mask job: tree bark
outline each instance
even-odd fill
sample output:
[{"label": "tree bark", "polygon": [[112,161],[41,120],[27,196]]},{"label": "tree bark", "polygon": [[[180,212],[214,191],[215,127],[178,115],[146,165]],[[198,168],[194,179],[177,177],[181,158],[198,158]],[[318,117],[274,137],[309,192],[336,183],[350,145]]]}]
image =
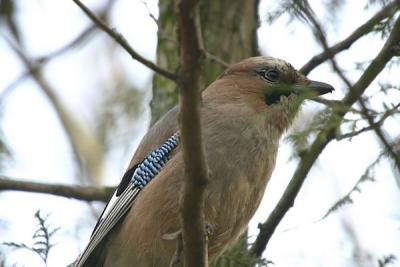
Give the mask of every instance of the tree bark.
[{"label": "tree bark", "polygon": [[[200,21],[203,41],[206,57],[203,66],[203,70],[199,81],[201,89],[204,89],[222,73],[227,68],[222,64],[218,63],[214,58],[229,64],[239,61],[245,58],[258,55],[258,48],[256,32],[259,24],[257,12],[259,1],[255,0],[242,1],[238,0],[221,0],[217,1],[207,0],[203,0],[200,4]],[[158,33],[159,37],[159,42],[157,50],[157,64],[173,72],[179,73],[178,39],[176,32],[176,18],[174,14],[174,4],[172,0],[160,0],[160,15],[158,21],[159,29]],[[170,81],[159,75],[155,75],[153,81],[153,96],[151,104],[151,126],[164,114],[178,102],[178,88],[176,83]],[[243,240],[247,240],[247,235],[238,244],[232,247],[227,253],[230,255],[225,260],[217,262],[214,266],[223,267],[227,266],[231,267],[242,266],[241,262],[237,262],[231,258],[231,254],[238,255],[247,254],[247,247],[243,246]]]}]

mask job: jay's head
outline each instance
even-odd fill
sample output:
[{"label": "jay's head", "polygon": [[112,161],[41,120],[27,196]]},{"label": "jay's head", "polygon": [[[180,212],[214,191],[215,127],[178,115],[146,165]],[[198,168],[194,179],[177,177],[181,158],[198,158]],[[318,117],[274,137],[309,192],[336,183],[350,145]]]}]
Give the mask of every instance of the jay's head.
[{"label": "jay's head", "polygon": [[[270,57],[252,57],[244,60],[231,66],[218,79],[219,82],[231,84],[227,87],[223,86],[222,87],[230,89],[220,93],[227,96],[231,95],[233,99],[238,99],[250,106],[258,113],[262,113],[266,115],[270,121],[277,122],[282,130],[289,126],[296,114],[303,100],[313,98],[333,91],[334,89],[331,85],[321,82],[311,80],[299,72],[289,63],[283,60]],[[217,87],[216,91],[221,90],[220,86]]]}]

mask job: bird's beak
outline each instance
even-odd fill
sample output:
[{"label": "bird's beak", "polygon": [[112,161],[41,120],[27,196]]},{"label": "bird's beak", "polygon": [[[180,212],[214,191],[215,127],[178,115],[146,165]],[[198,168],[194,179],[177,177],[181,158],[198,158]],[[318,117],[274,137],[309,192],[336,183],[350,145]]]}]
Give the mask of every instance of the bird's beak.
[{"label": "bird's beak", "polygon": [[319,95],[323,95],[324,94],[329,93],[335,90],[332,86],[326,83],[317,81],[310,80],[310,83],[306,86],[310,89]]}]

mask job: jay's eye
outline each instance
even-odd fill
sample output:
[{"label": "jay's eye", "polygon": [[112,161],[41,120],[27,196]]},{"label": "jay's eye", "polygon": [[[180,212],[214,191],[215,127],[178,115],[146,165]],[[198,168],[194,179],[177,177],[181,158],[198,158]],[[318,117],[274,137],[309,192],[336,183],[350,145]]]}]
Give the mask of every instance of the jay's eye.
[{"label": "jay's eye", "polygon": [[271,82],[275,82],[274,83],[279,81],[279,72],[276,70],[268,70],[266,71],[265,71],[263,75],[265,79],[266,79]]}]

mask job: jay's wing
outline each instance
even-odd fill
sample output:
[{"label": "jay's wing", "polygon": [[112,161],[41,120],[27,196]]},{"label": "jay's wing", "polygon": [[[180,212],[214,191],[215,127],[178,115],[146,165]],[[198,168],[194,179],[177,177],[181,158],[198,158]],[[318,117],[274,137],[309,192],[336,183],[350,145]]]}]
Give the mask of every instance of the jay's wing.
[{"label": "jay's wing", "polygon": [[125,174],[119,186],[111,199],[105,208],[93,231],[88,245],[77,261],[75,266],[79,267],[83,265],[87,259],[98,245],[116,224],[117,224],[130,208],[139,192],[157,175],[166,164],[172,151],[178,146],[179,140],[179,133],[175,133],[160,146],[154,150],[140,163],[130,168]]}]

